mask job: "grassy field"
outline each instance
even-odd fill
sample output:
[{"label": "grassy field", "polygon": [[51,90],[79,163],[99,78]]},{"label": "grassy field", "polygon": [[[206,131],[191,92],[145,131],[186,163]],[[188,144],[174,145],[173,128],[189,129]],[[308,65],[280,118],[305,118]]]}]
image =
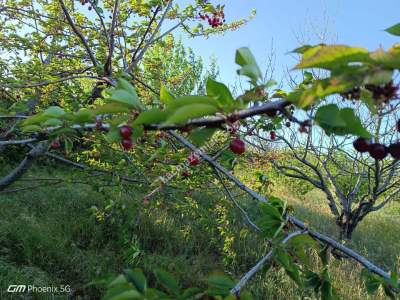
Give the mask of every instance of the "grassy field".
[{"label": "grassy field", "polygon": [[[127,267],[140,267],[148,274],[151,283],[156,282],[150,270],[161,267],[175,274],[184,286],[205,285],[204,278],[213,271],[223,271],[236,279],[252,267],[267,250],[259,237],[244,225],[243,219],[223,194],[222,188],[200,188],[189,191],[168,190],[166,195],[147,206],[142,205],[141,199],[145,192],[144,187],[129,186],[124,189],[113,187],[100,188],[78,183],[65,183],[58,185],[47,184],[39,188],[11,193],[0,194],[0,279],[1,299],[7,299],[8,295],[4,292],[9,284],[32,284],[43,286],[71,285],[74,299],[98,299],[104,291],[102,286],[91,282],[109,278]],[[398,232],[400,228],[400,207],[394,204],[384,210],[366,218],[354,234],[353,247],[384,268],[391,268],[399,258],[400,241]],[[335,234],[336,228],[321,194],[314,190],[301,197],[295,197],[282,186],[274,192],[294,206],[296,214],[314,227],[326,233]],[[313,294],[301,292],[285,275],[283,271],[272,270],[257,275],[247,288],[259,299],[313,299]],[[350,262],[342,260],[332,264],[331,270],[335,285],[343,299],[385,299],[381,294],[371,297],[366,295],[359,277],[360,267]],[[56,171],[49,172],[34,168],[28,172],[24,179],[43,178],[65,178],[70,170],[59,166]],[[251,211],[256,209],[249,198],[241,197],[242,204]],[[38,184],[26,179],[21,186]],[[43,295],[30,295],[34,299],[43,299]],[[74,170],[73,175],[77,179],[82,173]],[[58,295],[60,299],[68,298],[64,295]]]}]

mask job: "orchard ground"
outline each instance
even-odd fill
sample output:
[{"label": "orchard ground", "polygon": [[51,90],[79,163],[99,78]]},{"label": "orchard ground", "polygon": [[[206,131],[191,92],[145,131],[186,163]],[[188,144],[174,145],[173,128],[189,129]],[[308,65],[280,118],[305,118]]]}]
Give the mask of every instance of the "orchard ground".
[{"label": "orchard ground", "polygon": [[[76,299],[98,299],[104,292],[102,282],[129,267],[140,267],[149,275],[150,285],[156,283],[151,271],[159,266],[175,274],[184,286],[205,285],[204,278],[211,273],[217,271],[224,272],[237,279],[255,264],[267,250],[257,234],[253,233],[231,202],[225,196],[222,187],[211,182],[206,185],[194,186],[190,177],[180,181],[179,188],[167,187],[147,205],[143,205],[142,198],[149,191],[147,186],[130,185],[123,189],[118,185],[114,187],[112,182],[103,187],[67,182],[84,176],[83,172],[45,160],[42,168],[33,167],[15,188],[32,185],[32,178],[50,179],[59,178],[67,181],[54,186],[52,181],[33,182],[45,185],[39,188],[0,194],[0,287],[4,297],[8,284],[33,284],[39,286],[71,285]],[[368,216],[357,229],[350,246],[385,269],[389,269],[398,262],[400,243],[398,231],[400,224],[400,206],[397,201],[380,211]],[[299,190],[300,183],[295,181],[288,185],[284,181],[271,183],[268,188],[294,207],[295,214],[320,231],[337,236],[335,224],[328,210],[323,194],[316,190]],[[314,298],[314,294],[301,292],[282,270],[271,269],[255,276],[247,288],[258,299],[299,299],[303,296]],[[386,299],[382,294],[368,296],[359,275],[361,268],[348,260],[332,260],[331,271],[334,283],[343,299]],[[255,172],[260,169],[259,165],[250,166],[248,161],[235,168],[235,174],[251,187],[258,190],[263,188],[257,181]],[[238,190],[234,189],[241,203],[254,217],[257,213],[256,204]],[[195,167],[201,172],[212,172],[203,164]],[[58,298],[63,299],[67,296],[59,294]],[[7,174],[7,167],[0,171]],[[32,299],[41,299],[39,294]],[[264,172],[269,172],[266,166]]]}]

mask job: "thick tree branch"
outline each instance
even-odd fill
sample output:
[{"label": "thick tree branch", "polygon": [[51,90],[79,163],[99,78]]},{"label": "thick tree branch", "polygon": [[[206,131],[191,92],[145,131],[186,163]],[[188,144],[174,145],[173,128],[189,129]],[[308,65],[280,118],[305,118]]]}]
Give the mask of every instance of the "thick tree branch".
[{"label": "thick tree branch", "polygon": [[47,151],[47,147],[48,145],[47,141],[43,141],[30,150],[20,164],[6,176],[0,179],[0,191],[3,190],[21,177],[31,165],[36,158],[42,155]]}]

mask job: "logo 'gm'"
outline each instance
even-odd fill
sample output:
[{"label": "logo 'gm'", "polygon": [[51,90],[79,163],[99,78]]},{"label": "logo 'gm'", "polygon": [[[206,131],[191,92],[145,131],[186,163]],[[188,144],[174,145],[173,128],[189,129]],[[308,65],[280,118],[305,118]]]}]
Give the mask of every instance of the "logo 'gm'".
[{"label": "logo 'gm'", "polygon": [[25,292],[26,288],[26,285],[9,285],[8,290],[7,288],[7,292],[12,293],[21,293]]}]

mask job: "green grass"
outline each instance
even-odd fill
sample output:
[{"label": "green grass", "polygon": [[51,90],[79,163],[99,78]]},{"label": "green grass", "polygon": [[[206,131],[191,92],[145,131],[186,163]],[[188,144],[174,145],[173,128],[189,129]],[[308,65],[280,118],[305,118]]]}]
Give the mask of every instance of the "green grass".
[{"label": "green grass", "polygon": [[[87,285],[92,281],[107,278],[129,267],[141,267],[148,275],[151,285],[156,283],[151,271],[159,266],[175,274],[183,286],[205,286],[204,278],[213,271],[223,271],[237,279],[256,263],[266,250],[262,239],[245,226],[242,217],[222,193],[222,190],[208,189],[204,186],[188,192],[171,190],[169,194],[147,206],[142,206],[141,199],[148,187],[129,186],[122,190],[119,186],[101,189],[88,185],[66,183],[61,185],[44,187],[7,194],[0,194],[0,281],[1,299],[8,299],[4,291],[10,283],[43,286],[71,285],[76,299],[98,299],[104,292],[102,285]],[[399,207],[394,205],[365,219],[355,233],[352,246],[382,267],[390,268],[397,262],[400,246],[398,231],[400,227]],[[276,193],[295,207],[295,213],[317,229],[335,235],[336,229],[327,209],[322,195],[314,190],[301,198],[295,197],[283,188]],[[303,294],[282,272],[273,269],[264,274],[257,274],[247,287],[259,299],[298,299],[302,296],[312,296],[312,294]],[[334,281],[343,299],[385,299],[382,295],[367,296],[359,279],[360,267],[348,261],[342,260],[334,263],[331,268]],[[50,173],[34,167],[24,178],[43,177],[69,178],[71,170],[60,167]],[[243,205],[251,211],[256,211],[256,205],[246,197],[241,199]],[[74,170],[73,177],[78,178],[84,174]],[[43,299],[43,295],[30,295],[33,299]],[[101,213],[95,214],[94,206],[98,212],[105,212],[105,218],[101,219]],[[23,181],[22,185],[35,184]],[[67,298],[59,294],[60,299]]]}]

